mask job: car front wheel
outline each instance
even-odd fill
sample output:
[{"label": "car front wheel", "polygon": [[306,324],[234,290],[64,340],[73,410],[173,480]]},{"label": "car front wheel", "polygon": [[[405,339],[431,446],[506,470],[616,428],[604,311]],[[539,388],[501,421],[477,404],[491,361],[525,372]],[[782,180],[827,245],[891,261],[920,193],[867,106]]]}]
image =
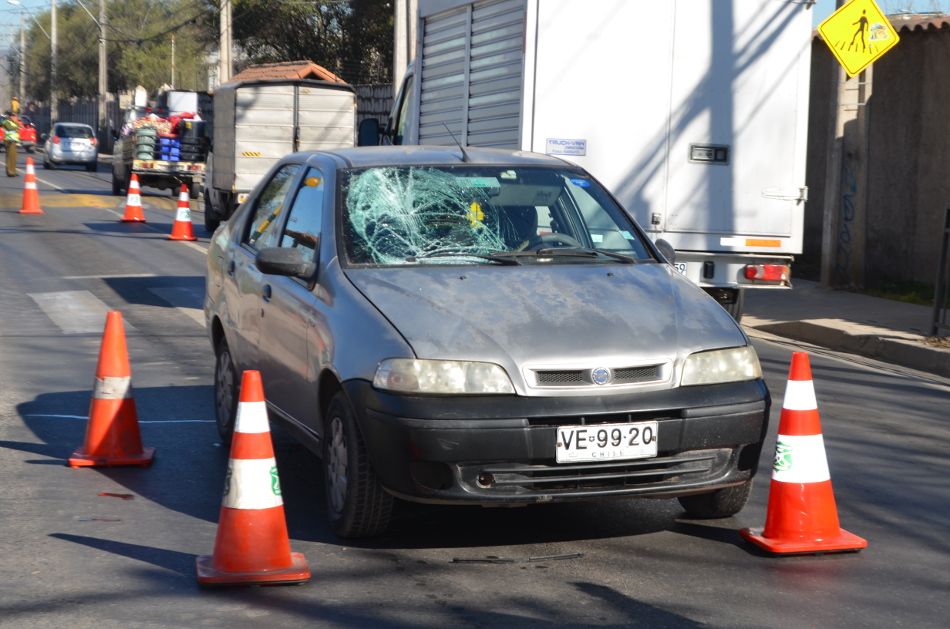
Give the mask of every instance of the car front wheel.
[{"label": "car front wheel", "polygon": [[743,509],[750,497],[753,481],[749,480],[745,483],[736,486],[724,488],[708,493],[679,497],[678,500],[689,516],[700,519],[713,519],[731,517]]},{"label": "car front wheel", "polygon": [[224,444],[231,444],[236,417],[239,385],[236,371],[227,341],[223,336],[217,346],[214,379],[215,413],[217,430],[221,439]]},{"label": "car front wheel", "polygon": [[351,407],[342,391],[332,398],[328,409],[323,440],[323,459],[328,511],[333,531],[342,538],[357,538],[372,537],[383,533],[388,526],[394,499],[382,488],[371,465]]}]

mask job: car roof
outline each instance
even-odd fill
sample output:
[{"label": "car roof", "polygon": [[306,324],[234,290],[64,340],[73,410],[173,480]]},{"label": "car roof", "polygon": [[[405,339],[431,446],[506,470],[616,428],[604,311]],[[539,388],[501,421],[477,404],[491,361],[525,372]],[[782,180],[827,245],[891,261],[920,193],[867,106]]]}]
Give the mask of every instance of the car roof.
[{"label": "car roof", "polygon": [[63,122],[56,122],[55,125],[65,126],[78,127],[82,127],[92,129],[91,126],[83,123]]},{"label": "car roof", "polygon": [[343,168],[362,168],[388,166],[457,165],[465,163],[473,165],[550,166],[576,166],[560,159],[542,154],[516,150],[464,147],[469,160],[464,163],[460,148],[451,146],[380,146],[378,147],[362,147],[315,151],[309,155],[328,155],[334,157]]}]

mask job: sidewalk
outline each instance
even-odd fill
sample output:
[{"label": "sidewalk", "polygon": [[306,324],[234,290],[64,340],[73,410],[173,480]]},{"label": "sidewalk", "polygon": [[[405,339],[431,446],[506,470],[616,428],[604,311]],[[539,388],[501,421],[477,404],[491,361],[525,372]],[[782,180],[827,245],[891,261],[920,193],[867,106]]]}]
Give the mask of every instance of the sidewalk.
[{"label": "sidewalk", "polygon": [[793,290],[747,290],[742,326],[834,349],[842,350],[950,378],[950,348],[932,347],[922,342],[930,335],[933,307],[871,297],[863,294],[825,289],[817,282],[795,280]]}]

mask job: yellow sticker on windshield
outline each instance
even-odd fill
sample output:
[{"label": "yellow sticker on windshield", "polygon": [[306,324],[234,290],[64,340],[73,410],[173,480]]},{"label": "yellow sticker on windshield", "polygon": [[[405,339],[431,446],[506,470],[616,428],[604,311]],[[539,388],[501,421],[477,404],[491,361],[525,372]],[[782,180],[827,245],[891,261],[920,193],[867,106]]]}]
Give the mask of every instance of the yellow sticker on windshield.
[{"label": "yellow sticker on windshield", "polygon": [[484,214],[479,203],[475,200],[470,206],[468,214],[468,218],[473,229],[479,229],[483,227],[482,221],[484,220]]}]

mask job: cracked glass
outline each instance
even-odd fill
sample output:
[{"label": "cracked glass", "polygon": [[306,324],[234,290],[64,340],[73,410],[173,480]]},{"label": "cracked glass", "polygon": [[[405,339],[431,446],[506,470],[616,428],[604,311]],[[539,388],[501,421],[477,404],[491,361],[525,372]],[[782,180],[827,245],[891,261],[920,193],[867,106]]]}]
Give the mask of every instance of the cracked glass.
[{"label": "cracked glass", "polygon": [[463,165],[459,166],[381,167],[344,171],[341,197],[344,245],[348,263],[383,266],[428,264],[569,263],[612,260],[632,261],[651,259],[639,230],[602,189],[582,171],[543,167],[519,168]]}]

